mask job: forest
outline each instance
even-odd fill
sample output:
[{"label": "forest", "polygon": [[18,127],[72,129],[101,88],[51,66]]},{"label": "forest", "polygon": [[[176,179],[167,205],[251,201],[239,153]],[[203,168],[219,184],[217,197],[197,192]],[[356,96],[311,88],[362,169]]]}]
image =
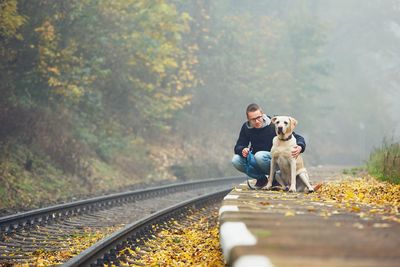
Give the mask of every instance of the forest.
[{"label": "forest", "polygon": [[267,115],[286,114],[294,117],[300,122],[296,131],[305,137],[308,145],[304,155],[309,165],[337,164],[347,166],[369,165],[369,170],[379,176],[397,180],[400,173],[400,155],[399,140],[400,122],[398,101],[400,94],[400,3],[394,0],[382,1],[366,1],[270,0],[266,1],[238,0],[119,0],[107,1],[85,0],[0,0],[0,209],[11,207],[30,208],[79,196],[120,190],[139,183],[160,183],[164,181],[185,180],[238,175],[231,165],[234,146],[241,126],[246,119],[245,108],[250,103],[259,103]]}]

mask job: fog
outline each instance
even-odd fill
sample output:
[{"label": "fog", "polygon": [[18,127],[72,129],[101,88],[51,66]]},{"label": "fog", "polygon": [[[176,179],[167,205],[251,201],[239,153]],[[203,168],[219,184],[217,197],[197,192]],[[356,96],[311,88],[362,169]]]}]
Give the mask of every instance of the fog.
[{"label": "fog", "polygon": [[[277,114],[294,116],[299,122],[295,131],[306,138],[307,148],[304,155],[310,164],[364,164],[373,149],[381,146],[384,140],[398,140],[400,128],[399,107],[398,103],[400,92],[400,1],[364,1],[358,0],[326,1],[311,0],[307,1],[226,1],[203,6],[211,16],[206,26],[215,42],[209,42],[200,49],[201,72],[205,84],[195,92],[192,105],[188,108],[202,126],[190,126],[211,139],[203,141],[210,147],[220,147],[215,153],[227,151],[231,154],[242,124],[246,119],[244,110],[249,103],[254,102],[262,106],[265,113],[271,116]],[[183,121],[187,125],[191,121]]]}]

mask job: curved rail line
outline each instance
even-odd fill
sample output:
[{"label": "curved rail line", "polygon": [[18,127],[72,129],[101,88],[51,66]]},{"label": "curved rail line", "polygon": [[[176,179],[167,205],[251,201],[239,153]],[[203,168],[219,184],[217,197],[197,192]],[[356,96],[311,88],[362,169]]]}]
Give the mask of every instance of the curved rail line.
[{"label": "curved rail line", "polygon": [[[220,179],[209,179],[201,181],[189,182],[133,191],[79,201],[31,211],[0,218],[0,224],[2,229],[0,237],[0,265],[5,264],[33,264],[43,256],[66,252],[73,250],[75,255],[89,246],[91,244],[75,246],[71,241],[76,240],[77,236],[97,235],[97,239],[124,227],[131,222],[139,220],[157,211],[197,195],[203,195],[223,189],[231,189],[234,184],[244,181],[244,177],[227,177]],[[95,234],[101,232],[101,236]]]},{"label": "curved rail line", "polygon": [[56,219],[68,217],[79,214],[86,213],[91,211],[104,209],[120,205],[124,203],[136,201],[174,192],[181,190],[181,191],[195,188],[206,187],[211,185],[226,184],[230,182],[237,182],[244,178],[241,176],[210,179],[199,181],[181,183],[149,188],[144,190],[137,190],[120,193],[67,203],[39,209],[7,216],[0,218],[0,231],[3,233],[8,233],[15,230],[28,227],[33,225],[42,224],[56,220]]},{"label": "curved rail line", "polygon": [[153,235],[153,225],[160,225],[169,220],[184,217],[186,212],[190,209],[199,209],[207,205],[213,204],[217,200],[222,200],[223,197],[231,191],[230,189],[228,190],[223,190],[196,198],[191,199],[162,210],[129,225],[97,243],[62,265],[64,267],[87,266],[104,266],[104,264],[109,264],[115,261],[118,261],[118,253],[127,246],[134,247],[143,240],[143,236],[149,236]]}]

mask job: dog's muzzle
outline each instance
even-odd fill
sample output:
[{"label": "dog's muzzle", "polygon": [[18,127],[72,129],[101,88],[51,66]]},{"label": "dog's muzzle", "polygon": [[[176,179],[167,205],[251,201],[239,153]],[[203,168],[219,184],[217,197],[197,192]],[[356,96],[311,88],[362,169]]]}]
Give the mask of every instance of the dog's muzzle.
[{"label": "dog's muzzle", "polygon": [[283,127],[278,127],[278,134],[283,134]]}]

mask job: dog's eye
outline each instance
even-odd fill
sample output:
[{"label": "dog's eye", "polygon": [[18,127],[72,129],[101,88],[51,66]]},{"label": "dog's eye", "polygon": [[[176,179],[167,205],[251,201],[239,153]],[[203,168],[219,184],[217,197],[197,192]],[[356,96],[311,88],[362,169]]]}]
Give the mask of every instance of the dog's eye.
[{"label": "dog's eye", "polygon": [[276,124],[279,124],[280,122],[281,121],[276,121]]},{"label": "dog's eye", "polygon": [[286,121],[283,123],[286,125],[288,125],[288,122]]}]

